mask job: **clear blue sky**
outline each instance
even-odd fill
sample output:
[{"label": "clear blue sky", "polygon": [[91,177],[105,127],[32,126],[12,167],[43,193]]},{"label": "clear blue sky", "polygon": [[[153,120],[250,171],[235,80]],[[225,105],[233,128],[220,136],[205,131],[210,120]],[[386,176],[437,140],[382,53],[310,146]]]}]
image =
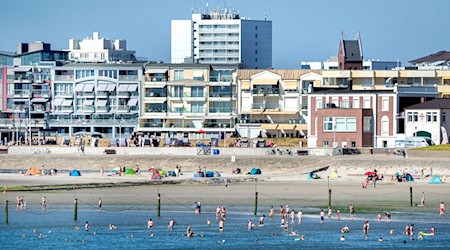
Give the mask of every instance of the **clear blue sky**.
[{"label": "clear blue sky", "polygon": [[351,39],[360,30],[365,59],[398,60],[404,62],[442,50],[450,50],[450,35],[449,20],[450,0],[328,0],[209,0],[129,0],[125,1],[113,0],[78,0],[74,1],[56,0],[10,0],[2,1],[0,13],[0,50],[15,51],[19,42],[43,41],[52,43],[53,49],[66,49],[70,38],[83,38],[92,35],[92,31],[99,31],[102,36],[112,39],[121,38],[127,39],[128,48],[137,51],[137,56],[146,57],[150,60],[170,62],[170,20],[175,19],[190,19],[192,6],[204,7],[208,1],[210,8],[221,6],[238,9],[241,15],[253,19],[263,19],[266,8],[268,17],[273,23],[273,68],[298,68],[301,60],[325,60],[337,53],[341,31],[344,31],[345,37]]}]

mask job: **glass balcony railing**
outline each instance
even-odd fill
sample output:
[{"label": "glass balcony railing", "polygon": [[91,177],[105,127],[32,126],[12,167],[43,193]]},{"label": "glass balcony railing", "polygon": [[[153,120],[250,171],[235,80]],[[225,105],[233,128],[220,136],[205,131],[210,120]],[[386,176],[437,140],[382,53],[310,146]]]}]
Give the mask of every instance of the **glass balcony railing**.
[{"label": "glass balcony railing", "polygon": [[204,123],[203,127],[204,126],[206,128],[230,128],[234,127],[234,124],[228,123]]},{"label": "glass balcony railing", "polygon": [[31,95],[31,90],[27,89],[21,89],[23,90],[17,89],[15,90],[14,91],[14,96],[23,97],[30,97]]},{"label": "glass balcony railing", "polygon": [[146,81],[151,82],[167,82],[168,78],[167,80],[167,77],[161,77],[149,76],[151,77],[147,77],[146,80]]},{"label": "glass balcony railing", "polygon": [[206,96],[205,95],[203,92],[198,93],[200,92],[185,92],[184,95],[184,97],[198,98],[202,98]]},{"label": "glass balcony railing", "polygon": [[74,77],[73,75],[55,75],[55,81],[73,81]]},{"label": "glass balcony railing", "polygon": [[55,91],[55,96],[73,96],[73,91],[69,90],[65,91]]},{"label": "glass balcony railing", "polygon": [[260,103],[253,103],[251,106],[252,109],[261,110],[265,109],[264,108],[264,104]]},{"label": "glass balcony railing", "polygon": [[232,93],[230,92],[209,92],[209,97],[227,97],[231,98],[232,97]]},{"label": "glass balcony railing", "polygon": [[50,90],[34,90],[32,91],[33,95],[34,96],[50,96]]},{"label": "glass balcony railing", "polygon": [[96,111],[99,112],[97,111],[103,112],[107,112],[111,109],[110,108],[109,106],[96,106]]},{"label": "glass balcony railing", "polygon": [[93,105],[85,105],[81,106],[77,106],[77,110],[84,111],[93,111],[95,110],[95,106]]},{"label": "glass balcony railing", "polygon": [[232,113],[235,111],[231,108],[225,107],[210,107],[209,109],[209,113]]},{"label": "glass balcony railing", "polygon": [[55,112],[73,112],[73,107],[71,106],[55,106],[54,109]]},{"label": "glass balcony railing", "polygon": [[184,108],[174,108],[170,109],[170,112],[173,113],[179,113],[180,114],[184,112]]},{"label": "glass balcony railing", "polygon": [[257,95],[278,95],[280,94],[280,90],[277,88],[267,88],[265,89],[254,89],[252,90],[252,94]]},{"label": "glass balcony railing", "polygon": [[166,113],[167,111],[167,109],[165,108],[149,108],[145,109],[145,112],[148,113]]},{"label": "glass balcony railing", "polygon": [[156,97],[167,97],[167,92],[165,91],[146,91],[145,93],[145,97],[155,98]]},{"label": "glass balcony railing", "polygon": [[137,75],[119,75],[119,81],[139,81],[139,76]]},{"label": "glass balcony railing", "polygon": [[232,82],[232,76],[210,76],[210,82]]},{"label": "glass balcony railing", "polygon": [[160,127],[164,127],[165,124],[161,122],[140,122],[139,125],[140,127],[151,128]]},{"label": "glass balcony railing", "polygon": [[176,93],[169,93],[169,96],[175,98],[182,98],[183,97],[183,93],[178,93],[180,92]]}]

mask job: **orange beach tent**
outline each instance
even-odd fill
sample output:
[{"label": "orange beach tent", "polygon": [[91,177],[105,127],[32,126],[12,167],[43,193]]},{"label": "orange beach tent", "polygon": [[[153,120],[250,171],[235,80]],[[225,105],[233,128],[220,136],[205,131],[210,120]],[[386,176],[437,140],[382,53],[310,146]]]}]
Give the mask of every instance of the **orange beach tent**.
[{"label": "orange beach tent", "polygon": [[27,174],[32,175],[40,175],[41,173],[37,168],[33,167],[31,167],[27,172]]}]

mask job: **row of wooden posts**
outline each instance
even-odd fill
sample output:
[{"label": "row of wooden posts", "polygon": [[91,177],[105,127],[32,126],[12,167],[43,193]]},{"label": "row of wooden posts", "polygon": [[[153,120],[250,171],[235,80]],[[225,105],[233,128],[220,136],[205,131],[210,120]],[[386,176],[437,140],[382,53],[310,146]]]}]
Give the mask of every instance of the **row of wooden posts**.
[{"label": "row of wooden posts", "polygon": [[[255,181],[255,190],[254,209],[254,213],[255,217],[257,215],[258,205],[257,181]],[[160,217],[161,209],[161,194],[159,193],[159,189],[158,187],[157,200],[157,216]],[[74,200],[74,209],[73,220],[77,221],[78,217],[78,200],[76,197]],[[328,207],[332,208],[331,207],[332,190],[329,186],[329,178],[328,180]],[[9,220],[8,209],[8,200],[6,200],[5,203],[5,224],[8,224]],[[413,204],[413,189],[410,185],[410,205],[412,208]]]}]

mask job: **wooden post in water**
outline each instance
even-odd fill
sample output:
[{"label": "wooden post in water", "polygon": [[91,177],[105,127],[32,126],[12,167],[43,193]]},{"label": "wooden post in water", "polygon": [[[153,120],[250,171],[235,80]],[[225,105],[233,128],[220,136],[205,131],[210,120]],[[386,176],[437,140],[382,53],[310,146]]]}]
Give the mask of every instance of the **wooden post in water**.
[{"label": "wooden post in water", "polygon": [[76,198],[75,197],[74,204],[74,218],[73,216],[74,221],[77,221],[77,205],[78,203]]},{"label": "wooden post in water", "polygon": [[157,216],[160,217],[161,205],[161,196],[159,192],[158,191],[157,198]]},{"label": "wooden post in water", "polygon": [[9,216],[8,211],[8,200],[6,200],[5,203],[5,224],[8,224],[9,221],[8,216]]},{"label": "wooden post in water", "polygon": [[410,205],[412,208],[413,204],[413,189],[410,185]]}]

